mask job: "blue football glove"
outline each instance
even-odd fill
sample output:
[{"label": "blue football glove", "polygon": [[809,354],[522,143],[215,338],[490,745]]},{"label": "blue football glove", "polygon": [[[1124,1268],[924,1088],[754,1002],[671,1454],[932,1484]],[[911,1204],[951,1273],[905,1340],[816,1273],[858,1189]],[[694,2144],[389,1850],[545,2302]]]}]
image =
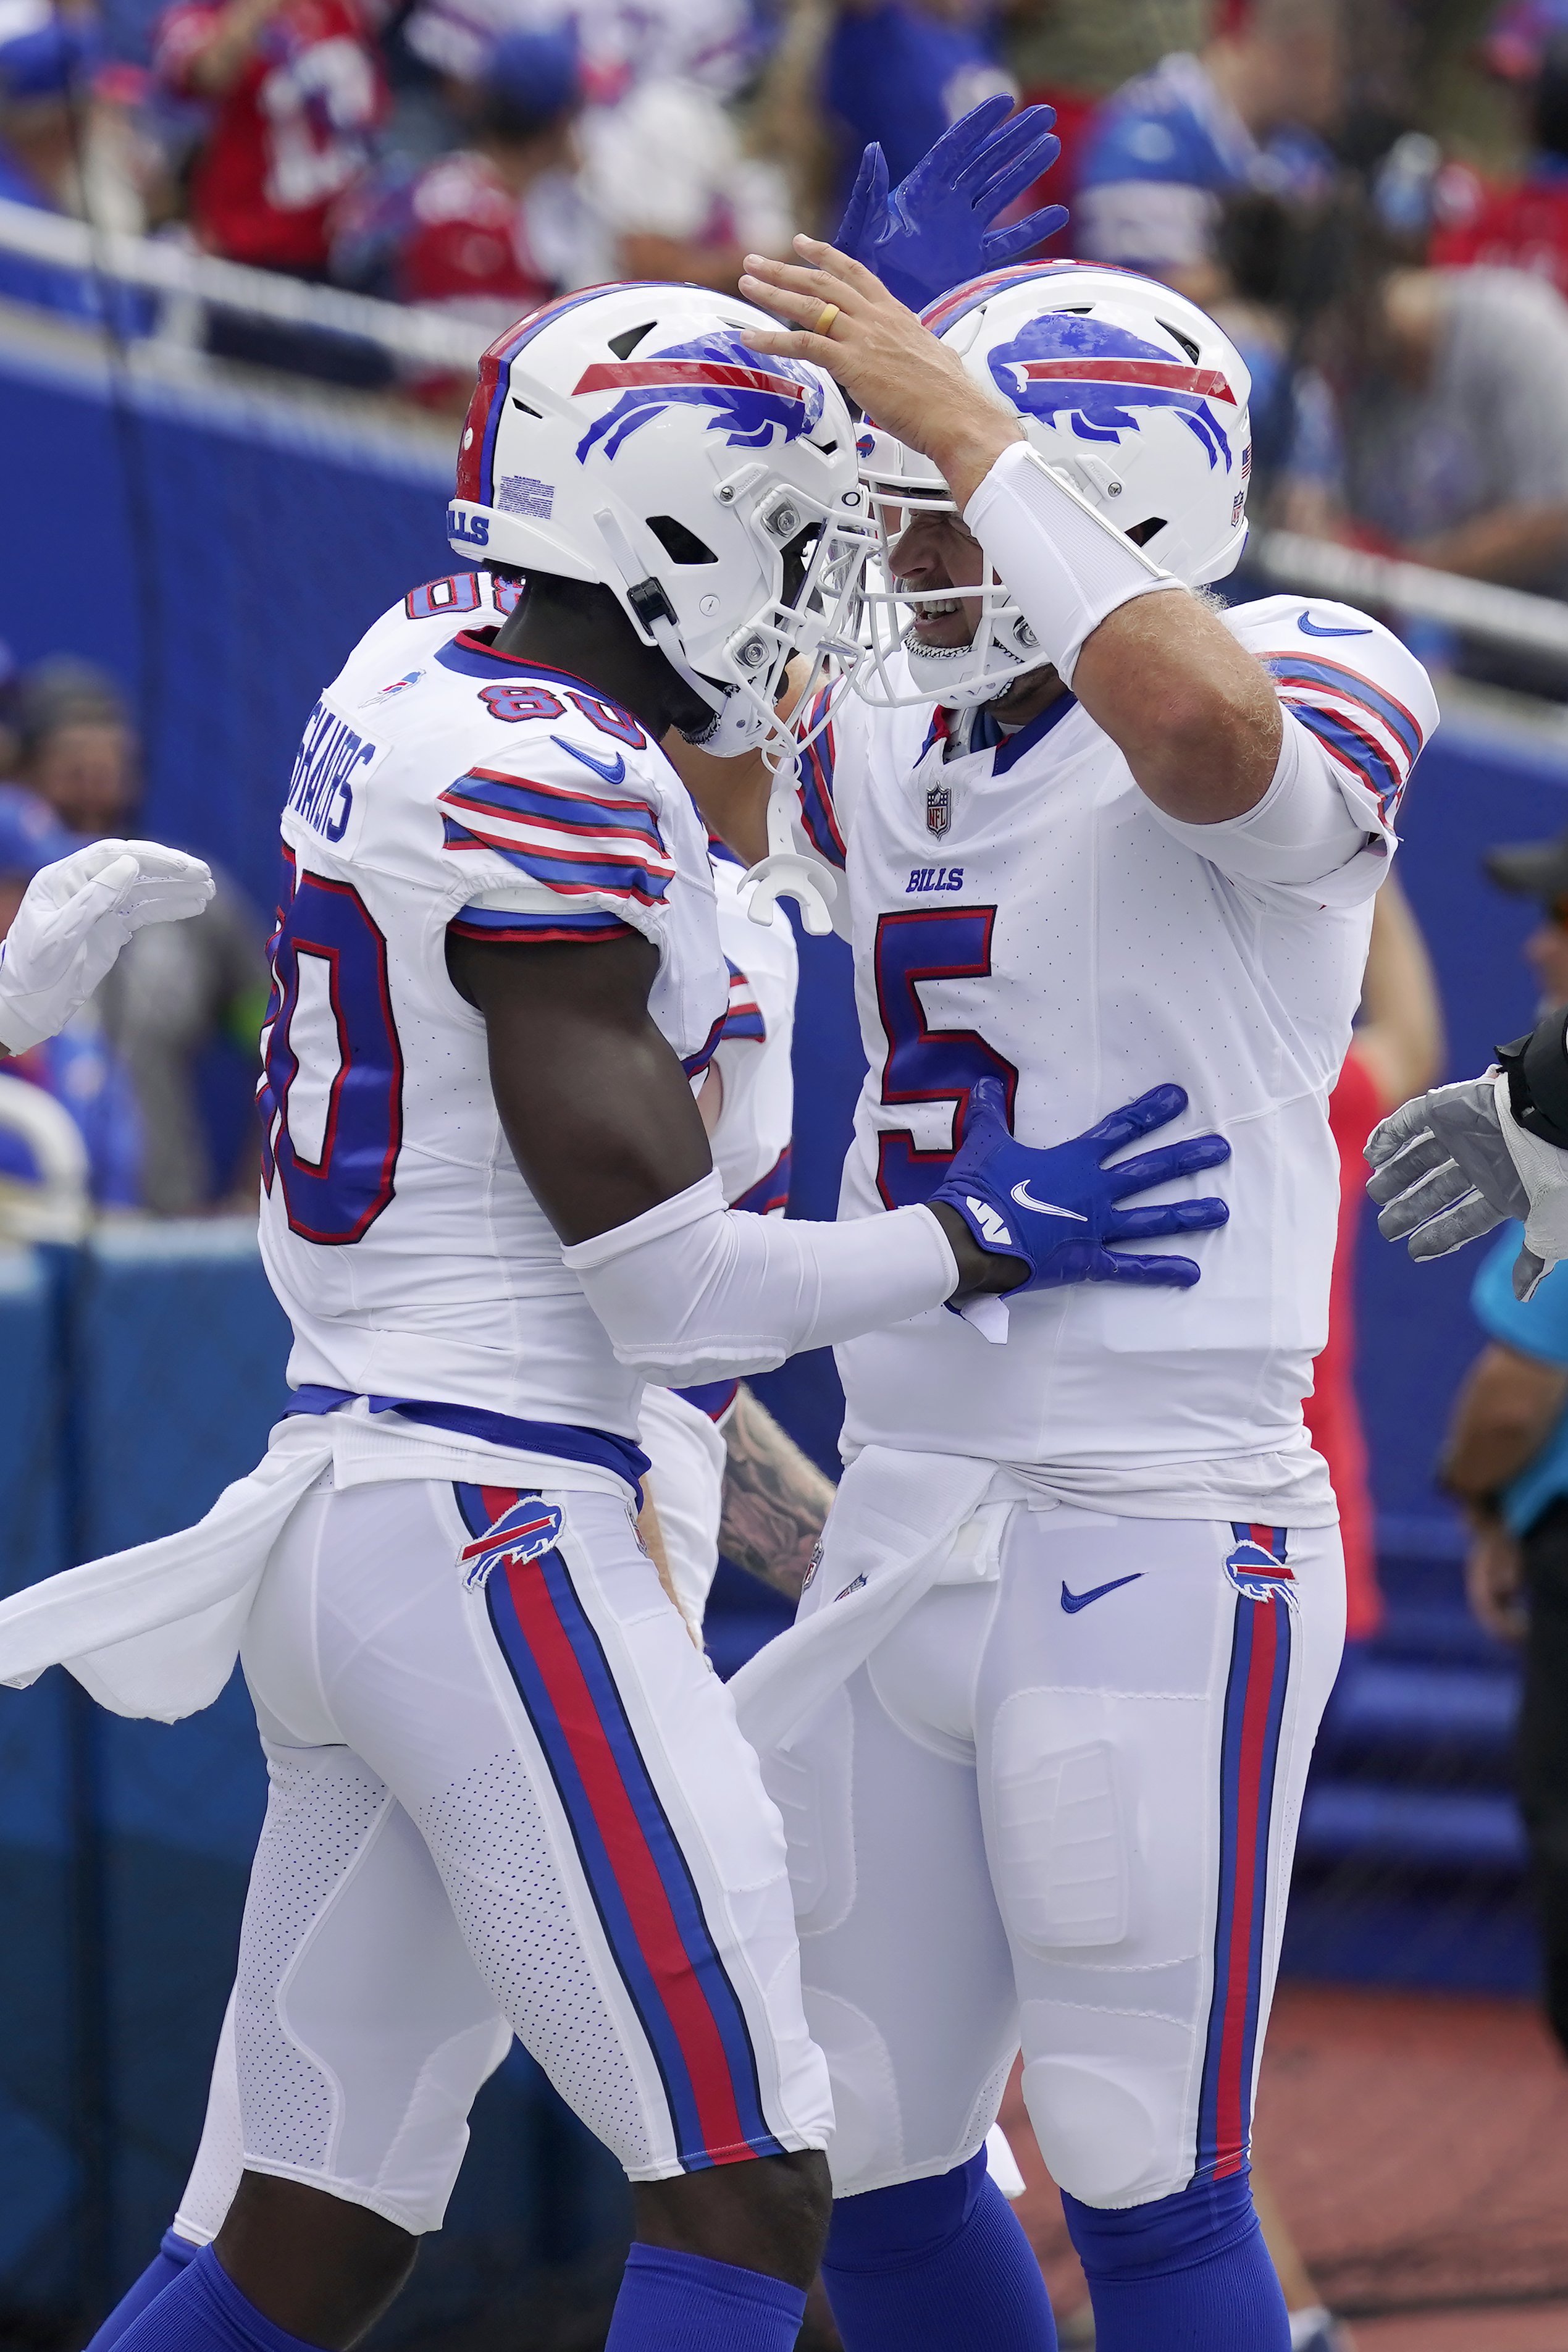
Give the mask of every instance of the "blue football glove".
[{"label": "blue football glove", "polygon": [[949,128],[891,194],[886,162],[879,142],[867,145],[834,246],[869,268],[897,299],[915,310],[979,274],[998,268],[1060,230],[1069,219],[1065,207],[1052,205],[999,230],[988,226],[1011,201],[1057,160],[1061,143],[1051,132],[1055,110],[1033,105],[1009,120],[1012,101],[1004,92],[986,100]]},{"label": "blue football glove", "polygon": [[984,1078],[972,1087],[964,1143],[928,1202],[946,1202],[963,1217],[983,1250],[1015,1255],[1028,1265],[1028,1276],[1002,1297],[1088,1281],[1186,1287],[1200,1279],[1198,1265],[1181,1255],[1133,1254],[1109,1245],[1210,1228],[1228,1222],[1228,1204],[1214,1197],[1124,1209],[1115,1205],[1126,1196],[1221,1163],[1230,1157],[1230,1144],[1217,1133],[1190,1138],[1107,1168],[1101,1164],[1111,1153],[1178,1117],[1188,1106],[1186,1092],[1176,1085],[1160,1086],[1109,1115],[1084,1134],[1055,1148],[1036,1150],[1019,1144],[1008,1130],[1004,1091],[998,1079]]}]

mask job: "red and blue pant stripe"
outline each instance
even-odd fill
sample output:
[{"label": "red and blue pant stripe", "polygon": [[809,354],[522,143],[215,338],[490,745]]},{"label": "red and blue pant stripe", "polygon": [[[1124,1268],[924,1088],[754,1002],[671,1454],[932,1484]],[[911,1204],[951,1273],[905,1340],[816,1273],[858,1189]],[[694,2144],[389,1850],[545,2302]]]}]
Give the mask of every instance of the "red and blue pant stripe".
[{"label": "red and blue pant stripe", "polygon": [[[1236,2175],[1248,2159],[1254,2073],[1262,2000],[1270,1863],[1281,1737],[1291,1664],[1294,1628],[1293,1612],[1282,1591],[1259,1601],[1239,1594],[1224,1707],[1221,1760],[1219,1867],[1213,1989],[1200,2090],[1194,2180]],[[1245,1530],[1251,1538],[1283,1560],[1285,1530],[1260,1528]]]},{"label": "red and blue pant stripe", "polygon": [[[701,1897],[635,1738],[607,1657],[561,1551],[554,1549],[529,1562],[502,1560],[484,1586],[490,1622],[550,1771],[609,1946],[643,2029],[665,2092],[679,2160],[686,2171],[784,2152],[765,2119],[750,2030],[705,1916]],[[519,1498],[516,1491],[458,1485],[455,1494],[470,1533],[480,1534]]]}]

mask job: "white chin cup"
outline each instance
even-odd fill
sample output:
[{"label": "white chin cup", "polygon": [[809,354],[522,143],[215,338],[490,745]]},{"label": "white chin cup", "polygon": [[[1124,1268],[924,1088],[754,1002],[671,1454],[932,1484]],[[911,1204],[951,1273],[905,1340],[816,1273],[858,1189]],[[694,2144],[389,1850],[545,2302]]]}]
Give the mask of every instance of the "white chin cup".
[{"label": "white chin cup", "polygon": [[770,730],[765,713],[735,686],[725,686],[723,705],[711,714],[706,725],[693,731],[682,727],[679,730],[686,742],[715,758],[732,758],[757,749]]}]

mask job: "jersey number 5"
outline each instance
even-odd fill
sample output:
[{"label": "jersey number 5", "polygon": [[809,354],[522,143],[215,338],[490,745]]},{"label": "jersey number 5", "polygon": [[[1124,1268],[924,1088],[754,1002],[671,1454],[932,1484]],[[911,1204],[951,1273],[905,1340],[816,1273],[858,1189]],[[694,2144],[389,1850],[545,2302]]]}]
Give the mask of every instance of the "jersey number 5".
[{"label": "jersey number 5", "polygon": [[384,939],[351,885],[299,873],[273,945],[273,985],[257,1105],[263,1130],[263,1177],[268,1192],[280,1181],[290,1229],[308,1241],[330,1246],[358,1242],[393,1197],[393,1175],[402,1139],[402,1057],[391,1007]]},{"label": "jersey number 5", "polygon": [[888,1208],[925,1202],[963,1141],[971,1087],[985,1076],[1002,1079],[1010,1126],[1018,1079],[1018,1070],[973,1030],[929,1027],[920,992],[921,982],[988,977],[991,970],[991,940],[997,908],[967,909],[913,909],[882,914],[878,922],[874,951],[874,972],[880,1016],[888,1048],[883,1065],[881,1100],[884,1106],[952,1102],[952,1141],[946,1150],[922,1150],[908,1129],[882,1132],[879,1145],[878,1188]]}]

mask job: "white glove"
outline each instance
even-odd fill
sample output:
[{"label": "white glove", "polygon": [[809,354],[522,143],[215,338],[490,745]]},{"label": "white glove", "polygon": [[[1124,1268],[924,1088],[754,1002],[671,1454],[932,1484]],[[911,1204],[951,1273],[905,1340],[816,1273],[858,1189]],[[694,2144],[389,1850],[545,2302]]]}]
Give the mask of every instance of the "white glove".
[{"label": "white glove", "polygon": [[1408,1238],[1409,1254],[1418,1261],[1445,1255],[1511,1216],[1526,1221],[1525,1241],[1513,1269],[1513,1290],[1520,1300],[1529,1300],[1551,1266],[1568,1253],[1568,1152],[1536,1138],[1516,1121],[1511,1110],[1507,1073],[1495,1068],[1475,1080],[1434,1090],[1402,1106],[1375,1129],[1364,1150],[1375,1171],[1367,1191],[1382,1205],[1378,1228],[1386,1239]]},{"label": "white glove", "polygon": [[31,881],[0,952],[0,1046],[17,1053],[57,1033],[97,987],[135,930],[151,922],[182,919],[202,911],[214,894],[211,872],[201,860],[152,843],[106,838],[44,868]]}]

